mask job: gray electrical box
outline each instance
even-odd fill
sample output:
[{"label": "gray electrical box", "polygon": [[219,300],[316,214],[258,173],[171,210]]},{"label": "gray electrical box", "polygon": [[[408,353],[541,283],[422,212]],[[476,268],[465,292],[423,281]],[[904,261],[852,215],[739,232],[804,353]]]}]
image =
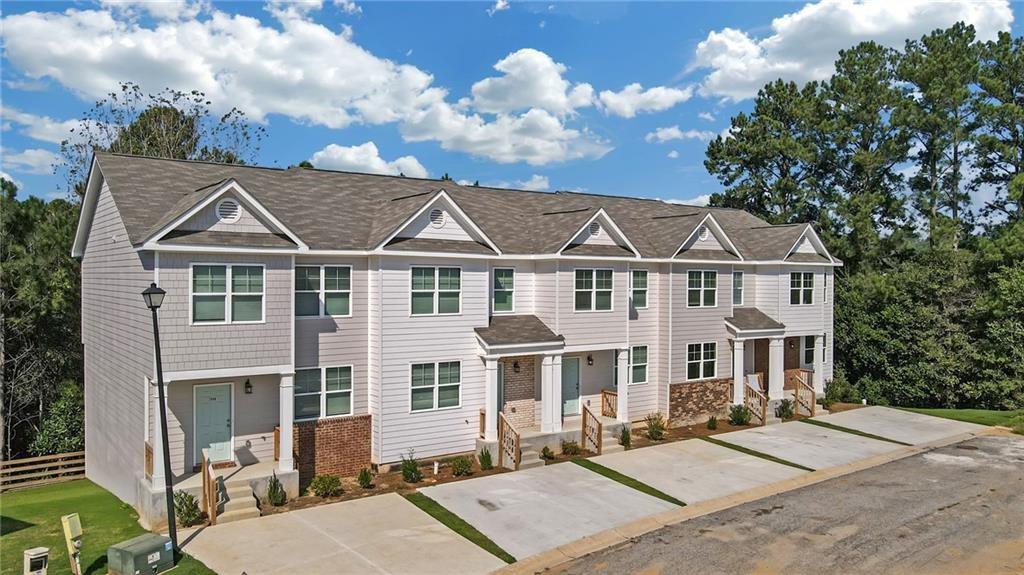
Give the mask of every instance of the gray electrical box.
[{"label": "gray electrical box", "polygon": [[172,544],[169,537],[150,533],[127,540],[109,547],[107,553],[109,573],[113,575],[153,575],[167,571],[174,566]]}]

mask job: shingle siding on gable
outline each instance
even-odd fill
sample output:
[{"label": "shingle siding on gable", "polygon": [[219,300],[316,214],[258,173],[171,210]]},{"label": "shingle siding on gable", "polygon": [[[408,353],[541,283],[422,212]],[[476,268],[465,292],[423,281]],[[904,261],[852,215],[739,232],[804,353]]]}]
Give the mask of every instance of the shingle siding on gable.
[{"label": "shingle siding on gable", "polygon": [[[232,194],[225,194],[180,225],[178,229],[194,231],[201,230],[231,232],[260,233],[276,233],[274,229],[264,224],[244,203]],[[239,203],[240,214],[237,221],[230,223],[222,222],[216,212],[218,204],[224,199],[232,199]]]},{"label": "shingle siding on gable", "polygon": [[[436,239],[462,241],[477,241],[460,223],[459,218],[450,203],[440,199],[417,217],[398,233],[398,237]],[[432,225],[431,214],[435,209],[441,210],[443,215],[443,224],[440,228]]]}]

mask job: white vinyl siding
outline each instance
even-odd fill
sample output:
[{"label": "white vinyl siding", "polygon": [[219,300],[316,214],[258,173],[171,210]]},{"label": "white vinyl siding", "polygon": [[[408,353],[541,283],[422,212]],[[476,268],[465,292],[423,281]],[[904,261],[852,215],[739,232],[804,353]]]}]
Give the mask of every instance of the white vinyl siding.
[{"label": "white vinyl siding", "polygon": [[412,364],[410,370],[410,410],[416,412],[461,407],[461,363],[457,361],[432,363]]},{"label": "white vinyl siding", "polygon": [[352,283],[352,266],[312,265],[296,265],[295,270],[295,317],[347,317],[351,315]]},{"label": "white vinyl siding", "polygon": [[687,307],[717,307],[717,272],[712,270],[689,270],[687,273]]},{"label": "white vinyl siding", "polygon": [[191,302],[192,324],[247,323],[258,323],[263,321],[264,277],[264,266],[258,265],[194,264],[191,269]]},{"label": "white vinyl siding", "polygon": [[704,342],[702,343],[692,343],[687,345],[687,365],[686,380],[692,380],[707,379],[716,377],[717,369],[717,342]]},{"label": "white vinyl siding", "polygon": [[648,270],[631,270],[631,299],[634,309],[647,309],[648,305]]},{"label": "white vinyl siding", "polygon": [[461,313],[461,269],[456,267],[429,267],[415,266],[410,269],[410,315],[455,315]]},{"label": "white vinyl siding", "polygon": [[610,311],[613,307],[613,269],[576,269],[574,276],[574,311]]}]

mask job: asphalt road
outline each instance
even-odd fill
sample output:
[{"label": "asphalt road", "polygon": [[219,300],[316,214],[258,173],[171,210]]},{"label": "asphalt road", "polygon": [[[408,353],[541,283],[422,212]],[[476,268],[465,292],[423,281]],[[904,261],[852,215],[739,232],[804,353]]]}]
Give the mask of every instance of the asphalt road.
[{"label": "asphalt road", "polygon": [[630,542],[580,559],[553,572],[586,575],[617,574],[806,574],[1024,574],[1024,436],[985,436],[751,503],[655,531]]}]

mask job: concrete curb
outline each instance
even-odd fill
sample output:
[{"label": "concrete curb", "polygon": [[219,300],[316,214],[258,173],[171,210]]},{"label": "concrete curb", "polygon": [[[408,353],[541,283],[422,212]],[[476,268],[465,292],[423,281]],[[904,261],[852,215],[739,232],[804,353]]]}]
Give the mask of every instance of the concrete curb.
[{"label": "concrete curb", "polygon": [[1005,431],[996,427],[974,432],[968,432],[918,445],[905,447],[883,454],[840,466],[813,471],[790,479],[653,515],[579,539],[550,550],[520,560],[492,573],[504,575],[534,575],[595,552],[624,543],[655,530],[777,494],[797,489],[881,465],[984,435],[1004,435]]}]

